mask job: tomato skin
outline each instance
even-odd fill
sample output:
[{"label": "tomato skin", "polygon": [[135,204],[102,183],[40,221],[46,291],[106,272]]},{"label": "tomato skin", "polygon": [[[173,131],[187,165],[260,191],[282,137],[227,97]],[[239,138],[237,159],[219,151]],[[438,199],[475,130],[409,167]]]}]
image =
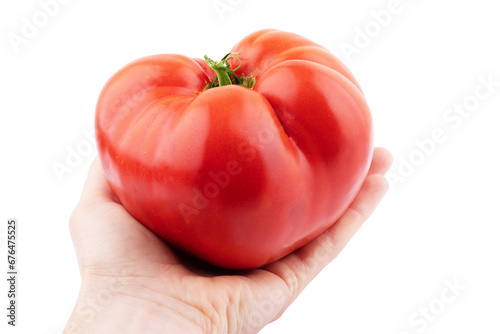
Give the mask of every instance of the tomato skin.
[{"label": "tomato skin", "polygon": [[[347,67],[334,55],[326,48],[299,35],[273,29],[266,29],[252,33],[244,38],[232,48],[232,52],[239,52],[242,54],[237,57],[241,60],[241,65],[235,73],[254,76],[258,80],[259,76],[273,66],[287,60],[303,60],[318,63],[330,68],[338,72],[354,84],[357,88],[362,90],[354,77]],[[232,67],[236,68],[239,64],[238,60],[232,59]]]},{"label": "tomato skin", "polygon": [[[363,94],[349,70],[324,48],[297,35],[282,31],[266,30],[247,36],[233,49],[240,52],[241,67],[235,73],[255,76],[256,83],[253,89],[232,85],[202,90],[216,75],[199,60],[177,55],[158,55],[139,59],[118,71],[106,84],[99,98],[96,110],[96,132],[99,154],[106,177],[113,191],[131,215],[171,245],[193,254],[210,263],[223,267],[237,269],[256,268],[279,259],[313,239],[333,224],[345,210],[359,190],[368,170],[372,155],[373,130],[371,116]],[[229,61],[233,68],[238,67],[238,60],[234,58]]]}]

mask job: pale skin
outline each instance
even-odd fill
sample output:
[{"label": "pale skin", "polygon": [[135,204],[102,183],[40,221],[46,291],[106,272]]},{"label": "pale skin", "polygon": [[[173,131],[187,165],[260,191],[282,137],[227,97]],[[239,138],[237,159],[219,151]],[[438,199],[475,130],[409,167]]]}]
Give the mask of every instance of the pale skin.
[{"label": "pale skin", "polygon": [[94,161],[90,169],[81,198],[70,219],[70,231],[76,251],[82,279],[81,289],[73,312],[65,329],[64,334],[89,333],[256,333],[266,325],[279,318],[288,307],[319,272],[336,257],[371,214],[388,189],[388,184],[384,176],[391,164],[392,158],[389,152],[382,148],[376,148],[368,175],[359,193],[343,216],[327,231],[303,247],[280,260],[262,268],[238,273],[213,268],[195,259],[177,253],[131,216],[113,195],[105,179],[99,160]]}]

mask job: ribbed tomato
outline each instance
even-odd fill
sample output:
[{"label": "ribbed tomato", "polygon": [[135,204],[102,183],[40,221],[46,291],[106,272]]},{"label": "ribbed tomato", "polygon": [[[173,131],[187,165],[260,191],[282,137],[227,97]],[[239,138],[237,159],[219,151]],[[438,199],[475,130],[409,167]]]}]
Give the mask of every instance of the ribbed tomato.
[{"label": "ribbed tomato", "polygon": [[97,106],[95,123],[99,154],[108,181],[113,191],[130,214],[169,244],[219,266],[238,269],[255,268],[272,262],[302,246],[334,224],[356,195],[367,173],[373,150],[372,142],[373,134],[371,115],[363,93],[349,70],[327,49],[305,38],[292,33],[274,30],[262,30],[247,36],[220,62],[190,58],[173,54],[149,56],[130,63],[116,73],[103,88]]}]

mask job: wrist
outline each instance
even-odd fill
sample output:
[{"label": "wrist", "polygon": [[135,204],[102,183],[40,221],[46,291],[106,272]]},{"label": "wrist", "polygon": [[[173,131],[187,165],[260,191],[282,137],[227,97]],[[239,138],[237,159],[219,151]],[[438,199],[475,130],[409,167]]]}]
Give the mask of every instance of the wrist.
[{"label": "wrist", "polygon": [[132,278],[104,277],[87,277],[83,279],[79,296],[72,314],[64,330],[64,334],[118,333],[122,334],[143,333],[205,333],[197,320],[184,316],[190,312],[183,312],[183,305],[175,305],[175,301],[169,300],[169,296],[160,296],[161,302],[155,301],[155,298],[151,298],[151,292],[146,288],[137,286]]}]

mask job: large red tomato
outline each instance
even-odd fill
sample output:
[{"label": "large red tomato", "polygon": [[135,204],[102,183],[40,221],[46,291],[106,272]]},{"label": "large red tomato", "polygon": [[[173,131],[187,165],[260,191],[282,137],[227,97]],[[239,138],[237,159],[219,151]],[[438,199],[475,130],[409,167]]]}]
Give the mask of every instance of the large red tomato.
[{"label": "large red tomato", "polygon": [[233,52],[219,62],[191,58],[173,54],[154,55],[134,61],[117,72],[105,85],[98,101],[95,122],[99,154],[107,179],[113,191],[130,214],[169,244],[216,265],[229,268],[255,268],[272,262],[302,246],[334,224],[354,198],[366,176],[372,155],[372,120],[364,95],[349,70],[325,48],[297,34],[274,30],[262,30],[249,35],[234,47]]}]

